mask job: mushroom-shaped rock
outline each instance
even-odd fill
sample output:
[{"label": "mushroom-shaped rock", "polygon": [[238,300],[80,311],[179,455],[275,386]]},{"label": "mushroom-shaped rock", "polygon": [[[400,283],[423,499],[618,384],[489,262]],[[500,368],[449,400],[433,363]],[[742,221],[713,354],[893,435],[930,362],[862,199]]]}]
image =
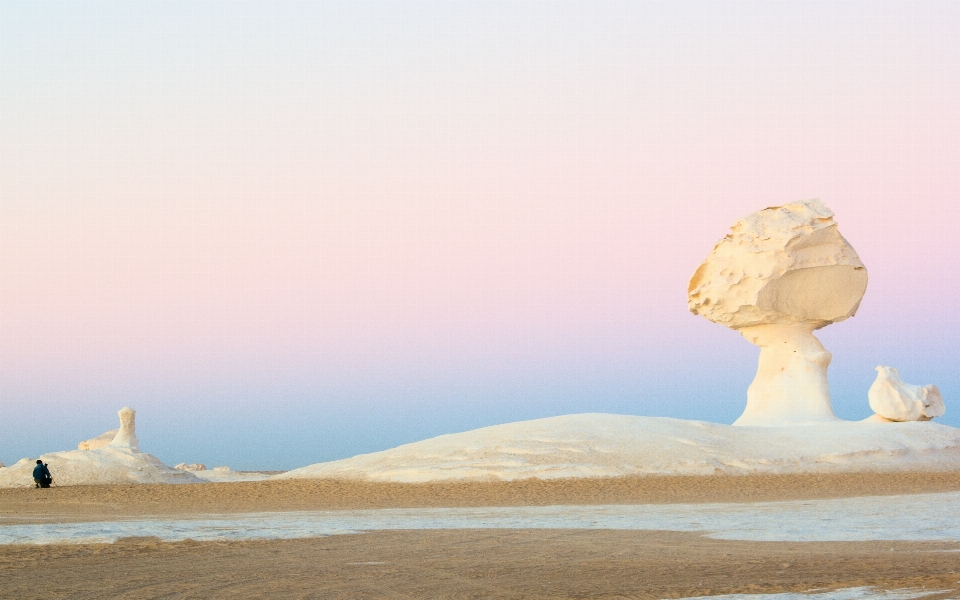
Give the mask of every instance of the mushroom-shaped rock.
[{"label": "mushroom-shaped rock", "polygon": [[945,408],[939,388],[934,385],[919,386],[906,383],[902,380],[897,369],[892,367],[877,366],[878,375],[868,392],[869,404],[875,413],[891,421],[922,421],[941,416],[945,413]]},{"label": "mushroom-shaped rock", "polygon": [[83,450],[87,451],[92,450],[106,446],[110,444],[116,436],[120,429],[115,429],[104,433],[96,437],[83,441],[78,444],[78,450]]},{"label": "mushroom-shaped rock", "polygon": [[813,334],[814,330],[855,315],[867,286],[867,272],[855,251],[839,232],[831,211],[820,200],[814,199],[761,210],[735,223],[730,234],[720,241],[694,274],[687,288],[690,312],[739,331],[747,340],[761,348],[757,374],[748,390],[747,407],[735,425],[777,425],[802,422],[836,420],[830,401],[827,371],[832,356]]},{"label": "mushroom-shaped rock", "polygon": [[135,410],[128,407],[123,407],[118,413],[120,420],[120,427],[116,435],[108,445],[112,447],[126,448],[139,453],[139,446],[135,428]]}]

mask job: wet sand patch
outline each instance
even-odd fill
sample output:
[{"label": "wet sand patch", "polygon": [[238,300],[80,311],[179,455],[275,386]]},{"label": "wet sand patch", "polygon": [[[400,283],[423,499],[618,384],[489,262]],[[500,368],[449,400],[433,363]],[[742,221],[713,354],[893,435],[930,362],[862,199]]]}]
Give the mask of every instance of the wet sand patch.
[{"label": "wet sand patch", "polygon": [[743,542],[708,539],[696,534],[656,531],[541,530],[444,530],[436,531],[387,531],[296,540],[162,543],[152,539],[128,539],[113,544],[0,547],[0,597],[37,598],[105,597],[136,598],[181,595],[186,597],[427,598],[677,598],[736,593],[769,593],[870,586],[886,589],[950,590],[930,598],[960,597],[960,564],[952,544],[929,542],[809,542],[805,543]]}]

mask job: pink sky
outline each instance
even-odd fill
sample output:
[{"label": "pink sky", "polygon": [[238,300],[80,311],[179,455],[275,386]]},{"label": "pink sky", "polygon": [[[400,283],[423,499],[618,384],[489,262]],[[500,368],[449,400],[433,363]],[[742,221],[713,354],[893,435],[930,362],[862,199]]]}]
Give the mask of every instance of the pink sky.
[{"label": "pink sky", "polygon": [[[155,453],[171,463],[213,456],[237,466],[291,466],[507,420],[590,410],[732,421],[740,412],[756,351],[736,335],[686,312],[686,279],[735,220],[765,206],[818,196],[835,211],[841,228],[868,267],[871,282],[859,316],[822,332],[835,357],[831,371],[837,412],[850,419],[867,416],[866,391],[877,363],[898,366],[909,381],[941,384],[952,424],[951,398],[960,395],[954,364],[960,324],[951,300],[960,292],[955,263],[960,201],[960,8],[951,3],[404,3],[10,3],[0,5],[0,401],[8,414],[0,423],[0,461],[68,446],[113,426],[113,411],[127,403],[140,410]],[[242,449],[247,438],[273,443],[290,411],[304,415],[317,435],[302,434],[292,448],[305,459],[282,465],[288,446],[277,446],[261,464]],[[222,444],[203,447],[176,414],[208,419],[230,412]],[[59,426],[36,436],[22,425],[34,409],[58,416]]]}]

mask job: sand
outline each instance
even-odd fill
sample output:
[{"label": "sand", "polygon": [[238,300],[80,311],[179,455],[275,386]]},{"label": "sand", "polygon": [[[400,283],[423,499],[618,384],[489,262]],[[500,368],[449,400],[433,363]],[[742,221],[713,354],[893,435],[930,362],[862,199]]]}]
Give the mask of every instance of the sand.
[{"label": "sand", "polygon": [[[694,533],[596,530],[423,530],[389,531],[296,540],[162,543],[155,539],[125,539],[113,544],[0,546],[0,597],[37,598],[259,597],[330,598],[675,598],[725,593],[797,591],[870,585],[885,589],[920,588],[950,591],[930,598],[960,598],[960,554],[955,543],[911,542],[742,542],[709,539]],[[122,485],[0,490],[0,522],[57,522],[111,519],[126,516],[365,508],[734,502],[850,497],[960,490],[960,473],[857,474],[637,477],[606,479],[408,484],[305,480],[167,485]]]},{"label": "sand", "polygon": [[0,598],[151,598],[155,597],[324,598],[675,598],[735,592],[777,592],[870,585],[888,589],[919,588],[950,591],[930,598],[956,598],[960,590],[960,559],[949,543],[759,543],[719,541],[681,533],[564,530],[457,530],[449,531],[396,531],[284,541],[159,543],[150,539],[129,539],[113,544],[73,546],[9,546],[0,548]]},{"label": "sand", "polygon": [[50,489],[0,489],[0,519],[15,519],[22,522],[100,520],[126,516],[344,509],[495,506],[735,502],[751,502],[960,491],[960,472],[913,473],[912,472],[800,475],[686,476],[643,476],[591,479],[524,480],[508,482],[437,482],[414,484],[306,479],[181,485],[147,484],[54,487]]}]

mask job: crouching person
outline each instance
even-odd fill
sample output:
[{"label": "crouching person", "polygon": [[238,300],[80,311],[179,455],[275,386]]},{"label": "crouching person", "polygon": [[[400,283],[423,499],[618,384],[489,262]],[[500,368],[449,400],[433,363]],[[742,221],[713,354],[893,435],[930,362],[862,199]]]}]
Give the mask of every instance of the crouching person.
[{"label": "crouching person", "polygon": [[44,464],[39,458],[33,472],[33,476],[36,488],[49,488],[52,481],[52,476],[46,464]]}]

